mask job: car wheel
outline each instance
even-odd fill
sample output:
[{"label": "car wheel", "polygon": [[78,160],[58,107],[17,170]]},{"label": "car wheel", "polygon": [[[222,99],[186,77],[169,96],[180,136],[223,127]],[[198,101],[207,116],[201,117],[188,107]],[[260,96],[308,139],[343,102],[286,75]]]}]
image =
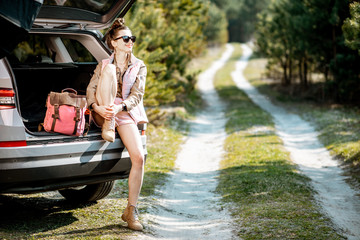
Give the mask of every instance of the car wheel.
[{"label": "car wheel", "polygon": [[114,181],[107,181],[109,182],[105,182],[96,184],[87,185],[83,187],[79,188],[71,188],[67,189],[59,190],[59,193],[66,199],[70,201],[77,202],[91,202],[96,201],[105,197],[110,193],[114,185]]}]

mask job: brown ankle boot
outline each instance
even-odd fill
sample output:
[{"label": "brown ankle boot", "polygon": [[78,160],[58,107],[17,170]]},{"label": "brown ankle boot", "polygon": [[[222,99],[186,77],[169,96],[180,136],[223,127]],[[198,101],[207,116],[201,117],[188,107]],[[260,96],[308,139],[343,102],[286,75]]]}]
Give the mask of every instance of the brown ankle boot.
[{"label": "brown ankle boot", "polygon": [[115,140],[115,120],[114,118],[111,120],[104,120],[104,122],[102,126],[102,138],[107,141],[112,142],[116,141]]},{"label": "brown ankle boot", "polygon": [[128,228],[133,229],[131,230],[142,231],[143,229],[143,227],[140,222],[138,218],[138,211],[135,205],[128,205],[124,211],[124,212],[121,218],[122,218],[122,220],[128,223]]}]

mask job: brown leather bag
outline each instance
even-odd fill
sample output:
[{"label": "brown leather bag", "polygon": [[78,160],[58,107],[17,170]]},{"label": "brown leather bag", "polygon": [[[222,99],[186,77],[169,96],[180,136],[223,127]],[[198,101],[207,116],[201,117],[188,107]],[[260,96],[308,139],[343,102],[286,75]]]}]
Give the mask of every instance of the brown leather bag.
[{"label": "brown leather bag", "polygon": [[46,104],[47,109],[43,125],[46,132],[54,132],[61,133],[66,135],[81,136],[84,132],[86,122],[85,117],[85,112],[87,107],[86,96],[84,95],[77,95],[77,91],[71,88],[63,89],[61,93],[54,92],[50,92],[47,99]]}]

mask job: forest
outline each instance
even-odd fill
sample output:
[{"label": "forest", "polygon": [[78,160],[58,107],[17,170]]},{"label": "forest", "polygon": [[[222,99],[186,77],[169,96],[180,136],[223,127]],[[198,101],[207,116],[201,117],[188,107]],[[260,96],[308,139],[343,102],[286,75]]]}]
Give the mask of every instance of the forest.
[{"label": "forest", "polygon": [[305,91],[309,88],[313,89],[311,99],[322,102],[328,101],[346,104],[357,104],[360,99],[358,95],[360,85],[359,78],[360,74],[358,45],[359,37],[359,3],[355,1],[333,0],[310,0],[306,1],[294,0],[271,1],[267,8],[262,11],[258,16],[255,33],[255,40],[260,52],[269,60],[268,64],[269,74],[275,76],[280,74],[281,85],[298,85],[298,92]]},{"label": "forest", "polygon": [[148,106],[168,105],[182,102],[194,89],[196,75],[186,73],[186,66],[193,58],[199,56],[209,47],[222,45],[227,42],[254,42],[256,56],[267,59],[267,77],[276,81],[290,94],[310,91],[310,99],[319,102],[332,102],[344,104],[357,104],[360,100],[360,67],[358,67],[360,56],[360,1],[332,0],[183,0],[177,1],[155,0],[138,0],[126,18],[130,27],[139,40],[134,50],[136,55],[145,61],[148,67],[147,89],[144,103]]}]

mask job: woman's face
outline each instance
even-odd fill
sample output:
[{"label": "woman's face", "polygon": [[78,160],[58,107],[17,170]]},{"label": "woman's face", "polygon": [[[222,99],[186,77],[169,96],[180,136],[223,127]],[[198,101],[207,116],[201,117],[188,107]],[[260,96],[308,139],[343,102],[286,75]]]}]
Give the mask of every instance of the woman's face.
[{"label": "woman's face", "polygon": [[[119,38],[125,36],[131,37],[132,35],[131,31],[129,30],[119,30],[112,41],[113,46],[115,51],[120,50],[121,52],[121,50],[129,53],[132,52],[133,44],[132,40],[128,39],[130,41],[126,42],[125,42],[123,38]],[[117,39],[118,38],[120,39]],[[118,40],[115,40],[116,39]]]}]

